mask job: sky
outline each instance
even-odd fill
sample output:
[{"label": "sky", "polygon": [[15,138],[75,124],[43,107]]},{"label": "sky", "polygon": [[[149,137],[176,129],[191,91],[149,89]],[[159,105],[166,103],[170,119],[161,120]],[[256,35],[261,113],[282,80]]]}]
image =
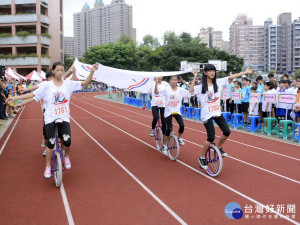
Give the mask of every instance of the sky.
[{"label": "sky", "polygon": [[[300,17],[300,0],[286,0],[282,1],[268,0],[250,0],[246,1],[240,0],[210,0],[206,1],[200,0],[125,0],[126,3],[133,6],[133,27],[137,29],[137,41],[141,43],[145,35],[150,34],[160,40],[166,31],[173,31],[178,35],[182,32],[187,32],[192,34],[192,36],[197,36],[202,27],[212,27],[217,31],[222,31],[224,40],[229,41],[229,28],[232,23],[238,14],[247,14],[248,18],[253,18],[253,25],[262,25],[267,18],[272,18],[274,24],[276,24],[278,14],[286,12],[292,12],[292,21]],[[64,0],[64,36],[73,36],[73,14],[82,10],[82,6],[87,2],[93,9],[95,0]],[[111,0],[102,0],[106,6],[111,3]]]}]

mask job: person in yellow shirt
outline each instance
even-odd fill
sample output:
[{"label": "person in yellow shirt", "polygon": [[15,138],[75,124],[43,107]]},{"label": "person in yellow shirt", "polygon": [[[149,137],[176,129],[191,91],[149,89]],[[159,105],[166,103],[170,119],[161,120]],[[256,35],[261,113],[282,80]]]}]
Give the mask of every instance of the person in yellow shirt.
[{"label": "person in yellow shirt", "polygon": [[[13,118],[14,118],[13,113],[14,102],[11,102],[9,105],[9,111],[8,109],[10,116],[8,117]],[[10,89],[8,93],[8,98],[12,97],[12,90]]]}]

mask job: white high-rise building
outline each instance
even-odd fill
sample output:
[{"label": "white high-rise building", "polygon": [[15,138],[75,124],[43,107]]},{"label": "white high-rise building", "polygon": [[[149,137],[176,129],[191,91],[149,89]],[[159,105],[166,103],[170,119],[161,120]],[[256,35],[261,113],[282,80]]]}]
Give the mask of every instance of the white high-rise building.
[{"label": "white high-rise building", "polygon": [[132,26],[132,6],[127,4],[126,4],[124,0],[112,0],[111,5],[104,5],[103,0],[96,0],[93,8],[91,9],[87,3],[83,6],[82,11],[74,14],[73,16],[74,30],[74,42],[75,56],[81,58],[87,49],[93,46],[101,44],[106,44],[112,42],[117,42],[123,34],[130,36],[136,42],[136,30]]},{"label": "white high-rise building", "polygon": [[74,40],[74,37],[64,37],[64,54],[74,58],[75,56]]},{"label": "white high-rise building", "polygon": [[224,41],[223,40],[222,35],[222,31],[213,31],[215,30],[211,27],[207,27],[209,28],[201,28],[200,30],[199,37],[201,38],[201,42],[205,43],[206,44],[208,48],[217,48],[224,51],[229,52],[228,49],[227,43]]}]

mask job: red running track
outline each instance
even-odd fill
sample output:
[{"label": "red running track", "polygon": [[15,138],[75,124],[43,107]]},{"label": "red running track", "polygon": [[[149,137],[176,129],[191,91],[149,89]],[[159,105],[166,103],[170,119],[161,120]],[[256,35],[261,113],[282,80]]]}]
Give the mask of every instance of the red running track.
[{"label": "red running track", "polygon": [[[74,94],[71,106],[72,148],[71,153],[72,169],[64,172],[64,188],[60,190],[56,188],[53,179],[47,180],[43,179],[44,161],[41,155],[43,150],[40,146],[42,138],[42,119],[40,103],[29,104],[18,117],[1,140],[0,171],[0,224],[234,224],[298,224],[300,220],[297,210],[300,205],[299,191],[300,179],[300,146],[234,131],[224,146],[230,157],[225,158],[223,170],[217,179],[208,177],[204,171],[200,170],[197,162],[202,144],[206,140],[205,128],[201,123],[185,120],[185,128],[184,138],[186,145],[181,148],[180,156],[176,162],[170,161],[167,157],[154,149],[154,139],[149,136],[151,120],[151,112],[125,105],[94,98],[94,94]],[[244,215],[239,221],[227,218],[224,212],[225,206],[232,201],[241,205]],[[255,213],[255,208],[258,203],[265,205],[274,205],[274,211],[281,204],[285,207],[284,212],[277,212],[278,218],[274,218],[275,214],[267,213],[265,209],[263,213]],[[287,213],[288,204],[295,205],[295,213]],[[245,213],[245,206],[253,206],[252,213]],[[218,127],[216,135],[221,135]],[[245,214],[250,217],[245,219]]]}]

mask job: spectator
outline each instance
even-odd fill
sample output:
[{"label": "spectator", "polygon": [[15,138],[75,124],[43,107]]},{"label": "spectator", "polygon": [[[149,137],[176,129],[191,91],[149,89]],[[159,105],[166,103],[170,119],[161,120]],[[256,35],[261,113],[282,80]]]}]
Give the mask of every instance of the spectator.
[{"label": "spectator", "polygon": [[7,120],[7,118],[5,116],[5,105],[6,97],[4,93],[3,84],[0,80],[0,119],[3,120]]},{"label": "spectator", "polygon": [[246,126],[247,123],[245,121],[247,121],[247,119],[249,111],[248,112],[249,108],[249,101],[251,90],[250,86],[248,85],[247,84],[248,80],[247,77],[243,77],[242,80],[242,111],[243,113],[245,126]]},{"label": "spectator", "polygon": [[[234,100],[234,105],[236,113],[242,113],[242,101],[240,100]],[[234,92],[237,93],[241,93],[242,95],[242,86],[240,82],[239,81],[235,81],[234,83],[235,85]],[[230,100],[232,103],[232,98]]]},{"label": "spectator", "polygon": [[269,79],[271,83],[273,83],[275,89],[277,89],[277,82],[275,78],[273,73],[270,73],[268,76]]},{"label": "spectator", "polygon": [[[249,115],[252,116],[258,116],[258,107],[259,103],[251,101],[250,100],[249,109]],[[257,93],[257,89],[254,87],[251,88],[251,93]]]},{"label": "spectator", "polygon": [[[286,115],[286,104],[282,103],[277,103],[276,108],[276,113],[278,120],[284,120]],[[286,94],[286,80],[280,80],[279,83],[280,88],[277,91],[277,100],[279,96],[279,95],[284,94]],[[280,132],[282,132],[283,124],[281,124]]]},{"label": "spectator", "polygon": [[[263,119],[269,116],[268,114],[270,114],[272,108],[272,104],[268,102],[263,101],[262,104],[262,117]],[[265,82],[264,87],[264,93],[262,94],[270,94],[272,93],[270,89],[271,87],[271,83],[269,82]],[[266,126],[267,129],[267,124],[265,124]]]},{"label": "spectator", "polygon": [[234,111],[234,105],[232,101],[230,101],[230,100],[232,96],[232,92],[235,86],[234,82],[231,80],[229,80],[227,85],[226,88],[226,89],[229,93],[229,99],[226,100],[226,108],[227,112],[231,112],[232,115]]},{"label": "spectator", "polygon": [[263,95],[262,95],[264,92],[264,83],[263,78],[262,76],[258,76],[256,79],[257,84],[258,82],[257,89],[257,93],[261,95],[260,98],[259,104],[258,106],[258,110],[261,122],[262,122],[262,109]]},{"label": "spectator", "polygon": [[[14,110],[13,111],[14,103],[15,102],[13,102],[9,104],[8,107],[9,116],[10,118],[14,118],[13,114]],[[13,92],[12,89],[9,89],[8,92],[8,98],[11,98],[13,96]]]},{"label": "spectator", "polygon": [[142,110],[143,110],[147,109],[148,111],[148,103],[147,105],[148,99],[148,94],[146,93],[141,93],[141,96],[143,105]]}]

